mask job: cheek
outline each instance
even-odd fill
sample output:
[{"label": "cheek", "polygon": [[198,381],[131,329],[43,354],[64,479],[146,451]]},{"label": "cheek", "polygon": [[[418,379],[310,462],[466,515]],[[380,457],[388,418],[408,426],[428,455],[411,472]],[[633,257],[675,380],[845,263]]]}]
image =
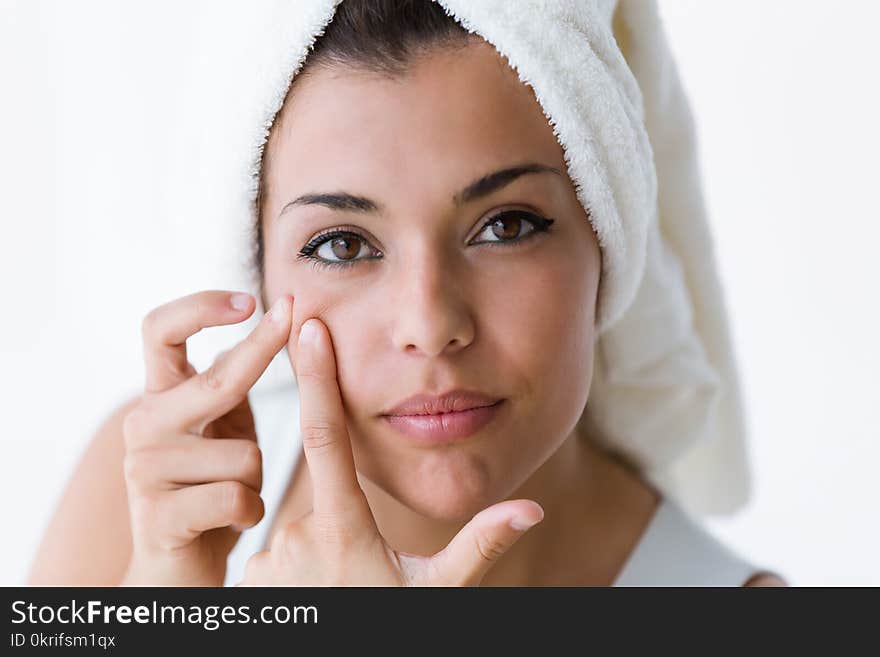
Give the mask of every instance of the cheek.
[{"label": "cheek", "polygon": [[301,277],[290,293],[294,295],[293,325],[288,349],[292,362],[296,363],[296,343],[300,328],[305,321],[313,317],[320,319],[328,329],[331,337],[340,391],[348,415],[369,410],[369,391],[384,382],[376,366],[380,321],[390,310],[381,305],[383,297],[366,294],[329,277],[316,273],[309,276]]},{"label": "cheek", "polygon": [[337,368],[337,377],[347,416],[351,419],[355,416],[380,412],[374,406],[375,390],[386,386],[388,374],[383,374],[383,318],[393,311],[383,299],[388,298],[359,288],[337,296],[336,300],[324,304],[323,318],[330,330],[333,339]]},{"label": "cheek", "polygon": [[297,363],[297,343],[301,327],[309,318],[318,318],[324,323],[330,333],[337,370],[337,378],[342,379],[344,365],[360,352],[357,346],[359,339],[358,322],[352,318],[358,313],[352,306],[349,296],[339,293],[335,293],[313,277],[298,277],[295,283],[270,283],[267,275],[265,286],[265,295],[269,303],[285,293],[293,296],[293,311],[291,329],[287,350],[291,363]]},{"label": "cheek", "polygon": [[500,380],[515,382],[522,392],[520,418],[528,436],[543,435],[549,441],[565,439],[580,416],[587,401],[593,365],[593,341],[596,276],[584,263],[589,262],[581,253],[563,257],[543,258],[518,268],[503,299],[489,302],[492,310],[486,321],[492,332],[492,342],[497,345],[497,361],[487,365],[495,370]]}]

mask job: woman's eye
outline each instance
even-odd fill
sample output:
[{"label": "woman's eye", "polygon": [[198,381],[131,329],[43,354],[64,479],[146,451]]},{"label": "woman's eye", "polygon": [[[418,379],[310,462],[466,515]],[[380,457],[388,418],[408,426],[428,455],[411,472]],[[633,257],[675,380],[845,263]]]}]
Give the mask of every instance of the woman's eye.
[{"label": "woman's eye", "polygon": [[[371,259],[376,256],[376,251],[367,245],[365,238],[351,231],[335,230],[319,236],[310,241],[300,252],[297,257],[305,259],[315,265],[340,266],[348,266],[360,260]],[[364,250],[375,255],[367,257],[358,257]]]},{"label": "woman's eye", "polygon": [[[490,219],[479,234],[488,234],[491,238],[483,241],[485,243],[506,243],[518,241],[536,233],[547,231],[550,225],[554,223],[554,219],[547,219],[531,212],[522,210],[510,210],[501,212]],[[524,227],[527,231],[523,232]]]},{"label": "woman's eye", "polygon": [[355,235],[351,234],[334,237],[322,243],[316,251],[316,254],[326,260],[337,261],[347,261],[357,259],[358,255],[364,250],[365,244],[361,238]]},{"label": "woman's eye", "polygon": [[[359,261],[381,259],[382,254],[369,245],[365,237],[348,230],[334,229],[315,237],[297,254],[297,258],[305,260],[317,267],[348,267]],[[532,212],[521,210],[509,210],[498,213],[486,223],[478,235],[487,234],[489,238],[475,243],[512,244],[548,230],[555,220],[542,217]],[[365,252],[372,255],[358,257]]]}]

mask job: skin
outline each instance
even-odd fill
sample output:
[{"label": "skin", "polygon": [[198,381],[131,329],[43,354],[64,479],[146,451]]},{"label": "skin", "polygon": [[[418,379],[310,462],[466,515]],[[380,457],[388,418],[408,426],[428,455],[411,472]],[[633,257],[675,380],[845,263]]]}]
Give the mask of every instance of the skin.
[{"label": "skin", "polygon": [[[601,255],[592,229],[567,176],[561,149],[532,93],[491,46],[480,41],[462,50],[433,50],[396,81],[350,70],[316,69],[298,81],[269,138],[263,225],[266,246],[264,304],[276,306],[246,338],[200,374],[186,361],[186,338],[207,327],[241,322],[254,312],[254,298],[235,309],[230,291],[204,291],[152,310],[144,322],[145,393],[120,408],[103,426],[86,452],[45,535],[28,580],[36,584],[222,584],[226,557],[241,530],[262,519],[261,459],[246,394],[277,352],[286,348],[300,388],[305,514],[280,515],[273,526],[268,549],[251,556],[243,584],[361,584],[606,585],[612,583],[654,512],[660,496],[638,476],[573,429],[589,396]],[[438,393],[462,385],[505,398],[506,410],[495,422],[466,440],[443,448],[415,446],[376,415],[417,391]],[[321,230],[343,226],[365,237],[359,259],[381,251],[383,258],[342,269],[315,268],[294,255]],[[486,224],[503,209],[528,209],[556,221],[549,231],[510,245],[475,244],[499,239]],[[455,193],[489,172],[533,161],[561,172],[523,174],[488,196],[457,205]],[[296,205],[278,217],[286,203],[302,195],[343,191],[374,199],[380,213],[342,212],[318,205]],[[311,317],[320,336],[310,349],[298,345],[299,329]],[[760,573],[747,586],[785,585],[777,576]],[[101,540],[108,528],[124,528],[113,541]],[[328,243],[319,253],[334,258]]]},{"label": "skin", "polygon": [[[293,333],[310,317],[320,318],[330,332],[338,366],[338,379],[357,471],[380,531],[393,545],[410,553],[431,554],[442,548],[469,518],[495,501],[518,497],[536,500],[558,520],[520,555],[526,561],[537,552],[566,550],[609,525],[607,512],[598,509],[586,537],[566,533],[562,548],[555,542],[568,518],[591,519],[584,473],[597,472],[593,481],[620,479],[604,472],[609,466],[573,430],[588,398],[593,356],[595,308],[601,265],[598,242],[567,174],[563,153],[532,92],[488,43],[478,42],[460,50],[438,50],[416,61],[402,81],[363,72],[319,69],[298,81],[271,134],[264,192],[265,296],[268,304],[287,292],[295,297]],[[439,392],[461,385],[507,399],[506,413],[477,437],[446,449],[415,447],[376,416],[384,409],[419,391]],[[354,229],[368,239],[354,257],[365,258],[381,252],[382,260],[358,262],[346,269],[319,269],[294,256],[319,232],[340,226]],[[556,220],[550,230],[514,245],[476,245],[475,241],[499,239],[483,228],[491,216],[503,209],[531,209]],[[486,198],[457,206],[452,197],[471,182],[493,171],[533,161],[561,172],[522,175]],[[380,212],[341,211],[318,205],[284,206],[301,195],[346,192],[374,200]],[[528,567],[509,558],[506,568],[524,574]],[[646,487],[631,481],[637,492],[644,510]],[[322,256],[339,260],[328,244],[321,249]],[[295,341],[288,348],[295,361]]]}]

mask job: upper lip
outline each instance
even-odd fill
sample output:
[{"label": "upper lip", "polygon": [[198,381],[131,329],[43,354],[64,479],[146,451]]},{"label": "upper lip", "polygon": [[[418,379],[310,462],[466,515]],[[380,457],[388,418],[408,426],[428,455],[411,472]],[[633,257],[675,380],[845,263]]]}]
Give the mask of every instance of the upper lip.
[{"label": "upper lip", "polygon": [[454,389],[441,395],[419,394],[414,395],[382,413],[382,415],[427,415],[462,411],[479,407],[490,406],[498,402],[499,398],[475,391],[463,389]]}]

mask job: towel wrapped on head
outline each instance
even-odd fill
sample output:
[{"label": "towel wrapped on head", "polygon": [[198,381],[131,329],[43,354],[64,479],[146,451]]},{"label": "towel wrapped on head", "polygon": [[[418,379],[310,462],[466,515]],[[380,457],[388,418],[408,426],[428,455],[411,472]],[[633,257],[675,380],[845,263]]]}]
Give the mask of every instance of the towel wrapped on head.
[{"label": "towel wrapped on head", "polygon": [[[506,0],[433,0],[469,31],[491,43],[535,94],[564,152],[569,174],[598,238],[603,258],[598,302],[596,355],[590,397],[579,426],[639,469],[643,476],[694,514],[733,513],[749,499],[750,487],[745,421],[736,367],[702,194],[693,123],[655,0],[567,0],[510,2]],[[168,172],[185,180],[190,199],[193,185],[210,188],[211,206],[197,208],[224,259],[227,288],[260,291],[251,263],[257,176],[268,133],[293,79],[342,0],[274,0],[223,11],[208,10],[194,39],[193,71],[182,111],[200,122],[201,132],[179,135],[177,161],[189,171]],[[296,382],[283,352],[261,378],[260,386],[291,385]],[[177,198],[174,209],[183,213],[187,207]],[[252,321],[239,326],[249,332]]]}]

